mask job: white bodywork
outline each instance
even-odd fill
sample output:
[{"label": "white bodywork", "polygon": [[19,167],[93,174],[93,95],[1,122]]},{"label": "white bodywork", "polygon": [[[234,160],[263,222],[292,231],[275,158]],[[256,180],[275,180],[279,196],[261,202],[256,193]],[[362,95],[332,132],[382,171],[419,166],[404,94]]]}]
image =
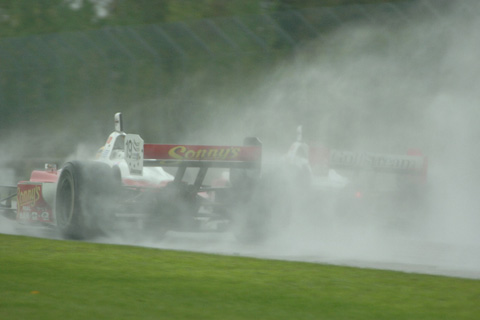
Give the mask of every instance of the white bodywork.
[{"label": "white bodywork", "polygon": [[344,188],[350,183],[349,179],[339,174],[336,170],[328,168],[326,163],[312,168],[310,161],[310,148],[306,143],[301,141],[301,126],[298,130],[298,141],[294,142],[291,146],[284,158],[287,163],[301,170],[309,172],[311,179],[312,187],[321,189],[336,188]]},{"label": "white bodywork", "polygon": [[173,176],[165,171],[162,167],[143,167],[143,140],[139,135],[133,134],[127,134],[123,132],[119,113],[115,114],[115,131],[111,133],[103,147],[97,153],[97,160],[106,163],[111,166],[117,166],[120,170],[123,182],[133,181],[141,183],[157,185],[163,185],[174,180]]},{"label": "white bodywork", "polygon": [[302,128],[300,125],[297,130],[297,141],[293,143],[284,158],[287,163],[292,166],[301,170],[301,172],[309,172],[311,178],[312,186],[321,189],[340,189],[346,187],[352,183],[351,179],[340,173],[339,172],[349,171],[371,173],[382,173],[386,176],[394,177],[400,175],[415,176],[425,180],[428,163],[427,158],[421,154],[411,155],[396,155],[365,152],[356,152],[322,148],[323,147],[312,148],[302,140]]}]

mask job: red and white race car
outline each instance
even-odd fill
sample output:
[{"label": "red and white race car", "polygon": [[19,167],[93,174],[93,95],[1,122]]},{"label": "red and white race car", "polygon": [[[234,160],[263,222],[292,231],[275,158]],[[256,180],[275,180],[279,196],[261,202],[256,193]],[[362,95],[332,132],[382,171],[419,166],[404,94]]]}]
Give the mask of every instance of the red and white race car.
[{"label": "red and white race car", "polygon": [[304,185],[309,185],[314,197],[319,204],[318,208],[322,208],[327,203],[331,204],[335,200],[334,211],[339,214],[361,212],[372,212],[387,211],[405,215],[407,213],[425,209],[427,186],[428,158],[419,151],[414,149],[408,150],[406,154],[389,154],[346,151],[326,148],[322,146],[311,146],[303,141],[302,128],[298,127],[297,141],[292,144],[285,157],[288,163],[297,169],[296,177],[301,177]]},{"label": "red and white race car", "polygon": [[[115,128],[93,161],[68,161],[58,171],[54,165],[46,165],[45,170],[33,170],[29,181],[20,181],[15,189],[1,199],[0,212],[13,215],[18,223],[34,226],[47,226],[58,230],[66,238],[87,239],[100,235],[121,221],[132,221],[140,227],[142,233],[160,237],[168,230],[199,231],[204,230],[213,231],[226,229],[232,222],[234,209],[249,201],[253,188],[260,174],[262,150],[260,141],[256,138],[246,138],[243,146],[213,146],[170,144],[146,144],[138,134],[128,134],[123,131],[122,115],[118,113],[114,116]],[[221,168],[217,177],[209,173]],[[188,181],[189,173],[192,179]]]}]

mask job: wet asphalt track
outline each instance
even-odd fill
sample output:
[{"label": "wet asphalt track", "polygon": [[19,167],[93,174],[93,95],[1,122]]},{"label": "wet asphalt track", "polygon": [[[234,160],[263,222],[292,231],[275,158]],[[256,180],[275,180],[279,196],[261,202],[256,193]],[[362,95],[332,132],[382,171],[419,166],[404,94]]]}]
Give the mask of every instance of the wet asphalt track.
[{"label": "wet asphalt track", "polygon": [[[300,261],[345,266],[389,270],[413,273],[430,274],[476,279],[480,279],[480,245],[443,243],[399,236],[384,237],[382,243],[377,242],[377,237],[357,239],[334,238],[330,237],[322,240],[320,236],[314,238],[308,237],[300,238],[293,235],[285,235],[272,239],[260,245],[248,245],[239,243],[231,233],[190,233],[168,232],[162,241],[153,242],[140,239],[133,234],[126,234],[98,239],[94,242],[188,251],[227,255],[232,255],[291,261]],[[59,239],[56,233],[48,229],[42,229],[18,228],[14,221],[0,217],[0,233]]]}]

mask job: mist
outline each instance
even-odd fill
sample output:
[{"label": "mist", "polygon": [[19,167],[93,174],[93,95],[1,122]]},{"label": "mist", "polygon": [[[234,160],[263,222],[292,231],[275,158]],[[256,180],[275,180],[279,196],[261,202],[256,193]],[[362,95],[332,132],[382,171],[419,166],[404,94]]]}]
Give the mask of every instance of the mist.
[{"label": "mist", "polygon": [[[100,242],[143,245],[164,248],[338,264],[480,278],[480,202],[475,193],[480,188],[479,150],[477,146],[480,130],[477,122],[479,118],[480,83],[477,79],[480,73],[479,6],[475,1],[461,2],[440,17],[415,16],[399,24],[381,27],[365,23],[349,25],[319,40],[303,45],[295,54],[268,73],[252,79],[244,86],[235,86],[220,95],[214,89],[192,98],[201,106],[223,106],[224,111],[214,114],[203,115],[203,128],[195,127],[173,142],[213,144],[240,144],[245,136],[257,136],[263,141],[265,166],[284,154],[295,139],[296,126],[304,125],[306,142],[343,150],[401,154],[410,148],[420,149],[429,159],[428,182],[428,209],[419,216],[405,215],[409,220],[408,227],[394,225],[391,215],[382,216],[359,212],[358,216],[344,218],[337,215],[334,209],[311,207],[303,203],[296,205],[287,228],[273,230],[268,242],[256,246],[239,244],[231,234],[197,236],[171,233],[161,242],[139,241],[113,236]],[[95,148],[88,142],[76,148],[72,157],[90,153]],[[141,111],[133,112],[132,128],[141,128]],[[111,130],[95,129],[94,138],[102,136],[101,145]],[[13,229],[2,222],[0,232],[11,233]],[[154,131],[154,121],[150,116],[145,129]],[[22,154],[22,148],[7,145],[17,156]],[[302,190],[296,190],[295,195],[302,194]],[[160,143],[173,141],[150,141]]]},{"label": "mist", "polygon": [[[219,137],[239,142],[243,136],[256,135],[264,142],[265,159],[274,159],[285,153],[295,138],[295,127],[301,124],[305,127],[307,142],[344,150],[404,154],[410,148],[418,148],[429,158],[428,187],[428,210],[414,217],[406,211],[401,219],[408,219],[407,227],[391,224],[392,215],[381,216],[361,215],[347,219],[337,216],[334,210],[318,210],[311,208],[294,212],[288,229],[277,232],[269,242],[257,248],[240,249],[233,244],[232,252],[245,250],[249,253],[283,258],[359,265],[378,266],[408,270],[414,265],[423,272],[443,270],[469,270],[477,273],[480,268],[480,214],[480,202],[475,195],[479,187],[478,150],[476,146],[480,132],[476,121],[479,117],[479,83],[477,79],[480,72],[478,30],[478,4],[474,2],[460,2],[442,17],[417,16],[401,24],[380,27],[366,23],[345,27],[326,38],[308,44],[272,72],[263,76],[246,90],[234,88],[228,98],[220,99],[213,94],[202,98],[207,103],[224,105],[230,113],[211,117],[201,135],[217,142]],[[182,248],[227,252],[224,244],[211,247],[197,244]]]}]

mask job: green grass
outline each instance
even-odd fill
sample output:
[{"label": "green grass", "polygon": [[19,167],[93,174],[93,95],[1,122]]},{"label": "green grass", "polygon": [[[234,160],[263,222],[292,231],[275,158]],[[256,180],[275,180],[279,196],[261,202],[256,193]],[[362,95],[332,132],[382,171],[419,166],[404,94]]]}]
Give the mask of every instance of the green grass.
[{"label": "green grass", "polygon": [[288,262],[172,251],[146,248],[41,239],[17,236],[0,235],[0,319],[264,319],[474,319],[480,319],[480,281],[454,278],[294,262]]}]

